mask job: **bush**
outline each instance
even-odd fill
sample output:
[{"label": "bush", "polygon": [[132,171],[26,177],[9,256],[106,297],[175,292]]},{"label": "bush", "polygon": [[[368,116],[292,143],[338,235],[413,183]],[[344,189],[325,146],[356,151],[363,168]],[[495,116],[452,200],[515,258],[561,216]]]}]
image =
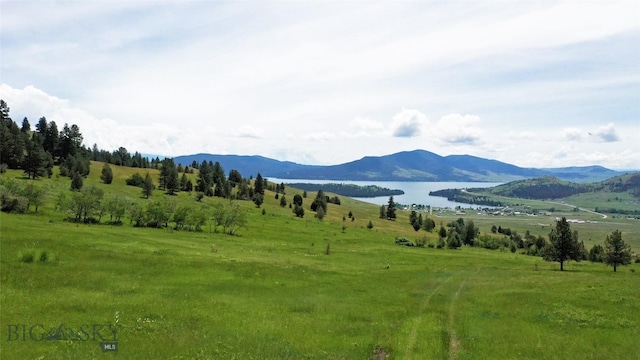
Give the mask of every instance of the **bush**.
[{"label": "bush", "polygon": [[2,212],[11,213],[28,213],[28,200],[23,196],[11,194],[4,189],[0,191],[0,208]]},{"label": "bush", "polygon": [[414,243],[409,240],[405,238],[397,238],[395,242],[396,245],[412,247],[415,246]]},{"label": "bush", "polygon": [[144,183],[144,179],[139,173],[135,173],[129,178],[125,180],[127,185],[131,186],[142,187]]},{"label": "bush", "polygon": [[25,250],[19,254],[19,258],[21,262],[26,263],[33,263],[35,256],[35,254],[33,250]]}]

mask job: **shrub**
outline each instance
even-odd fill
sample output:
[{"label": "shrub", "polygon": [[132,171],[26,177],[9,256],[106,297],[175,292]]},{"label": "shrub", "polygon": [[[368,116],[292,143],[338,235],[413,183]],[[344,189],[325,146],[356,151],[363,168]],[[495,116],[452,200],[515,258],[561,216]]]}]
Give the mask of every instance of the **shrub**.
[{"label": "shrub", "polygon": [[35,254],[33,250],[25,250],[19,254],[19,258],[21,262],[26,263],[33,263],[35,256]]},{"label": "shrub", "polygon": [[144,183],[144,179],[139,173],[135,173],[129,178],[125,180],[127,185],[132,186],[142,187]]},{"label": "shrub", "polygon": [[424,247],[427,242],[427,238],[426,236],[422,236],[418,238],[415,243],[417,247]]},{"label": "shrub", "polygon": [[409,240],[405,238],[397,238],[395,242],[396,245],[406,246],[411,247],[415,246],[414,243]]},{"label": "shrub", "polygon": [[28,213],[28,200],[23,196],[12,194],[5,189],[1,189],[0,192],[0,207],[2,212],[13,213]]},{"label": "shrub", "polygon": [[48,254],[46,250],[42,250],[38,258],[39,262],[44,263],[48,261]]}]

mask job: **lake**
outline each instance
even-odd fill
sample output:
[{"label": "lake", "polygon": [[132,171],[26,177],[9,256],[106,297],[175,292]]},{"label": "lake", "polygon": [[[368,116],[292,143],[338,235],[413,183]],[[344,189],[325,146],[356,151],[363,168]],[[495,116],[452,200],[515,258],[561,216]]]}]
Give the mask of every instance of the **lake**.
[{"label": "lake", "polygon": [[[384,181],[361,181],[339,180],[321,180],[299,179],[284,179],[268,177],[268,180],[275,183],[310,183],[314,184],[335,183],[339,183],[361,185],[375,185],[390,189],[399,189],[404,191],[404,195],[398,195],[394,196],[394,202],[406,205],[415,204],[428,205],[443,208],[447,207],[454,208],[458,206],[465,207],[482,207],[480,206],[461,203],[450,201],[443,197],[430,196],[429,192],[438,190],[447,189],[480,188],[497,186],[503,183],[497,182],[406,182]],[[390,196],[381,196],[383,197],[363,198],[355,198],[359,200],[379,205],[387,205]]]}]

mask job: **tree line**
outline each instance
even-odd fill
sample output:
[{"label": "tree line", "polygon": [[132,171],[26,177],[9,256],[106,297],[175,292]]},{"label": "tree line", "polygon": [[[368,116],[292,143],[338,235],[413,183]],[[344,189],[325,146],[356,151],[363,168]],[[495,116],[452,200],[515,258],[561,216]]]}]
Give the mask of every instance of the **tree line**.
[{"label": "tree line", "polygon": [[304,183],[291,183],[288,185],[302,190],[313,191],[323,190],[324,191],[350,197],[372,197],[396,195],[400,195],[404,194],[404,191],[397,189],[393,190],[375,185],[367,185],[365,186],[353,184],[335,183],[318,184]]},{"label": "tree line", "polygon": [[51,178],[54,165],[60,165],[60,175],[72,178],[77,174],[82,177],[86,177],[90,170],[89,164],[91,160],[129,167],[150,168],[159,168],[161,161],[158,157],[151,159],[144,157],[138,152],[131,154],[125,147],[120,147],[116,150],[110,151],[99,149],[95,143],[91,148],[82,146],[83,137],[79,127],[75,124],[69,125],[65,122],[61,131],[55,121],[48,121],[45,116],[41,117],[32,129],[29,119],[25,117],[19,126],[10,116],[10,108],[4,100],[0,99],[0,172],[9,169],[22,169],[28,177],[33,179],[46,176]]}]

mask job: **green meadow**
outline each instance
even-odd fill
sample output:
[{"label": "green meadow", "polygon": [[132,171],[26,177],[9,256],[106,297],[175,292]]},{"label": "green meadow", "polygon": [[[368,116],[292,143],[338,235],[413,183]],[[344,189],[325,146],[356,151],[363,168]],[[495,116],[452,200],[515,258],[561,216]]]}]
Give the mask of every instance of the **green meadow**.
[{"label": "green meadow", "polygon": [[[24,215],[0,213],[0,358],[5,359],[508,359],[637,359],[640,352],[640,263],[620,267],[617,272],[602,264],[569,262],[561,273],[558,264],[518,253],[464,247],[458,250],[396,246],[394,238],[427,236],[429,243],[435,243],[437,233],[415,232],[409,223],[409,212],[399,211],[397,221],[380,220],[378,206],[341,197],[341,205],[330,204],[324,221],[316,220],[309,209],[314,193],[304,200],[305,218],[296,218],[288,207],[280,207],[274,193],[266,190],[265,202],[259,209],[250,201],[233,201],[247,212],[247,225],[232,237],[207,226],[200,232],[132,227],[126,218],[123,225],[81,224],[65,221],[65,215],[54,210],[56,192],[68,191],[70,180],[55,175],[51,178],[34,181],[49,190],[48,201],[38,212]],[[640,221],[597,218],[598,222],[574,225],[588,248],[618,228],[636,252],[640,251]],[[109,194],[123,195],[142,203],[166,196],[158,189],[148,201],[140,197],[140,189],[124,185],[124,180],[138,170],[144,177],[146,170],[112,166],[115,180],[111,186],[99,183],[101,163],[94,163],[85,185],[94,184]],[[547,236],[552,222],[550,218],[491,217],[466,214],[487,234],[493,224]],[[198,204],[191,193],[180,193],[171,199],[206,212],[213,203],[229,204],[229,200],[206,197]],[[117,341],[118,352],[103,352],[100,343]],[[63,323],[66,334],[62,339],[46,337]],[[438,225],[456,219],[453,213],[434,218]],[[26,182],[16,170],[2,175]],[[566,209],[567,216],[594,216]],[[300,192],[286,188],[287,199]],[[157,171],[149,170],[157,180]],[[31,254],[34,261],[24,261]],[[346,216],[351,210],[354,220]]]}]

